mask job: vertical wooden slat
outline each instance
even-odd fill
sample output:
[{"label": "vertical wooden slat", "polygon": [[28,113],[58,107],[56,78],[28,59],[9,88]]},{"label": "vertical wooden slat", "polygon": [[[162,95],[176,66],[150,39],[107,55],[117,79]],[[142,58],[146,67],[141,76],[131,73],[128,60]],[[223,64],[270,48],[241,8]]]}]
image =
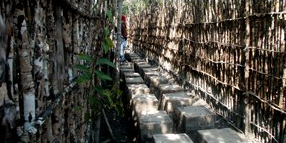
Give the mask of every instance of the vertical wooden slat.
[{"label": "vertical wooden slat", "polygon": [[[277,12],[284,8],[279,0],[279,10],[275,10],[276,5],[273,1],[237,0],[226,1],[218,0],[200,1],[196,0],[194,1],[185,1],[186,7],[184,10],[188,12],[190,16],[186,17],[186,21],[190,22],[190,26],[186,28],[184,34],[189,41],[185,41],[183,48],[186,54],[182,57],[177,58],[184,60],[184,65],[188,61],[189,66],[195,70],[186,71],[188,75],[186,80],[195,85],[207,91],[214,86],[217,86],[216,81],[224,84],[218,88],[219,92],[211,97],[199,90],[197,93],[206,100],[213,99],[220,99],[221,103],[216,103],[208,102],[220,113],[228,119],[239,123],[234,123],[246,132],[254,132],[264,140],[269,142],[272,138],[270,134],[274,135],[278,134],[278,127],[272,119],[275,110],[267,103],[273,101],[278,102],[277,91],[279,91],[279,96],[283,95],[281,91],[277,90],[277,87],[282,88],[279,84],[281,80],[278,73],[282,73],[281,70],[281,53],[277,52],[272,52],[271,49],[276,51],[281,48],[276,45],[281,33],[278,26],[283,25],[275,14],[270,14],[269,12]],[[179,28],[175,27],[177,33],[172,35],[174,27],[165,26],[162,33],[165,39],[156,37],[159,35],[150,35],[151,29],[145,30],[146,36],[142,38],[141,45],[147,45],[143,43],[151,40],[151,47],[156,48],[156,54],[162,56],[161,61],[164,62],[170,57],[162,55],[161,51],[175,51],[167,48],[169,42],[166,38],[178,38],[180,34]],[[154,46],[154,39],[160,39],[161,45],[159,50]],[[230,112],[235,111],[247,118],[243,119]],[[174,7],[168,7],[164,10],[170,14]],[[166,25],[173,23],[172,19],[165,20]],[[180,64],[181,61],[172,59],[173,63]],[[222,103],[231,109],[231,111],[221,106]],[[180,14],[175,14],[176,20],[180,19]],[[152,53],[151,48],[146,48],[148,52]],[[146,22],[141,26],[148,27]],[[156,36],[153,40],[149,36]],[[273,20],[275,26],[271,26]],[[231,87],[239,87],[237,90]],[[264,123],[267,119],[272,120]],[[152,22],[157,22],[152,18]],[[211,62],[205,59],[211,59]],[[278,101],[281,102],[281,97]],[[263,101],[268,101],[264,104]],[[274,83],[270,85],[267,83]],[[261,14],[256,16],[255,14]],[[178,3],[173,4],[178,5]]]},{"label": "vertical wooden slat", "polygon": [[[282,86],[280,86],[280,92],[279,97],[278,106],[283,109],[283,108],[285,109],[286,108],[285,103],[286,101],[282,101],[284,100],[283,99],[285,100],[286,98],[285,94],[286,84],[286,61],[285,56],[283,59],[282,57],[281,63],[282,61],[281,67],[282,69],[281,70],[283,71],[282,76]],[[286,18],[286,16],[284,15],[281,17],[284,22],[279,22],[279,36],[281,40],[280,41],[280,47],[281,45],[280,50],[282,52],[286,52],[285,43],[286,32],[284,31],[286,31],[286,27],[284,26],[284,28],[283,29],[282,25],[285,25]],[[283,5],[282,3],[281,5]],[[285,6],[285,3],[284,4]]]},{"label": "vertical wooden slat", "polygon": [[[245,31],[246,29],[245,40],[245,45],[247,49],[249,47],[250,43],[250,20],[248,16],[249,16],[250,10],[250,0],[245,0],[245,14],[246,18],[245,25],[246,23]],[[241,74],[244,75],[244,78],[241,80],[245,82],[245,87],[247,91],[249,88],[249,69],[249,53],[247,52],[248,50],[246,49],[246,50],[243,57],[244,57],[243,60],[245,60],[241,63],[245,65],[245,74]],[[245,125],[244,132],[246,135],[250,134],[250,114],[249,105],[247,101],[249,99],[244,99],[246,104],[244,111],[245,120],[244,123]]]}]

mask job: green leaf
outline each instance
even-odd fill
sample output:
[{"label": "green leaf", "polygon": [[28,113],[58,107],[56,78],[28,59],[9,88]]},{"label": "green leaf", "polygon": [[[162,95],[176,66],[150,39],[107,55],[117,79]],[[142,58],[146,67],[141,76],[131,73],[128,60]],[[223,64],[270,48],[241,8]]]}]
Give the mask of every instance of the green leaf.
[{"label": "green leaf", "polygon": [[112,103],[113,105],[112,94],[110,90],[104,90],[104,94],[107,98],[110,105],[112,105]]},{"label": "green leaf", "polygon": [[105,41],[107,44],[109,48],[115,47],[114,46],[114,45],[110,37],[105,37]]},{"label": "green leaf", "polygon": [[111,23],[113,23],[112,12],[109,10],[107,10],[107,14],[106,12],[108,18]]},{"label": "green leaf", "polygon": [[84,60],[90,62],[92,61],[92,57],[91,57],[88,55],[81,53],[77,55],[78,59],[80,60]]},{"label": "green leaf", "polygon": [[84,83],[89,81],[92,80],[92,77],[90,73],[83,73],[83,74],[79,76],[76,80],[78,83]]},{"label": "green leaf", "polygon": [[75,112],[80,111],[83,109],[83,106],[76,106],[73,108]]},{"label": "green leaf", "polygon": [[75,68],[82,71],[87,72],[89,72],[89,68],[87,66],[79,64],[77,64],[73,66],[75,67]]},{"label": "green leaf", "polygon": [[108,42],[104,42],[102,43],[102,47],[103,49],[105,54],[109,51],[109,47],[107,43]]},{"label": "green leaf", "polygon": [[86,112],[84,115],[84,120],[87,122],[91,117],[89,113],[90,112]]},{"label": "green leaf", "polygon": [[109,27],[105,27],[105,35],[106,37],[110,35],[110,32]]},{"label": "green leaf", "polygon": [[118,89],[116,89],[116,91],[117,95],[121,97],[123,92],[122,90]]},{"label": "green leaf", "polygon": [[97,60],[96,65],[100,65],[105,64],[110,66],[114,68],[116,68],[116,65],[113,63],[108,59],[104,58],[101,58]]},{"label": "green leaf", "polygon": [[108,80],[112,81],[112,78],[108,75],[104,73],[101,71],[95,71],[96,75],[101,79],[104,80]]},{"label": "green leaf", "polygon": [[99,86],[97,86],[93,87],[94,90],[101,95],[103,94],[104,89],[103,88]]},{"label": "green leaf", "polygon": [[93,96],[89,96],[89,101],[91,105],[95,105],[96,106],[100,104],[98,103],[100,103],[98,99]]}]

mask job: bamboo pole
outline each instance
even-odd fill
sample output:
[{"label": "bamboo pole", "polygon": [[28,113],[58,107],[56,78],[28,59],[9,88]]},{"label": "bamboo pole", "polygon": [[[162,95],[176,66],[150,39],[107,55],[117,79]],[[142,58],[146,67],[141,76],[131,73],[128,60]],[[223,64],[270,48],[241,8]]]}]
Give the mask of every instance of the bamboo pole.
[{"label": "bamboo pole", "polygon": [[[117,37],[116,52],[116,68],[117,70],[116,79],[119,79],[120,63],[119,64],[120,58],[120,51],[121,41],[122,43],[121,38],[121,24],[122,8],[122,4],[123,0],[118,0],[117,3],[118,9],[117,24]],[[119,81],[118,83],[118,88],[119,86]]]},{"label": "bamboo pole", "polygon": [[[245,16],[247,17],[246,20],[246,28],[245,43],[246,47],[249,47],[250,45],[250,20],[248,16],[250,13],[250,0],[245,0]],[[245,127],[244,132],[247,136],[251,131],[250,126],[250,106],[248,100],[250,99],[244,99],[244,103],[242,103],[247,105],[244,105],[246,106],[240,105],[246,109],[244,109],[244,114],[245,118],[244,121]],[[247,91],[249,89],[248,85],[249,79],[249,55],[248,51],[245,51],[244,54],[245,61],[244,62],[245,66],[245,70],[244,79],[243,79]]]}]

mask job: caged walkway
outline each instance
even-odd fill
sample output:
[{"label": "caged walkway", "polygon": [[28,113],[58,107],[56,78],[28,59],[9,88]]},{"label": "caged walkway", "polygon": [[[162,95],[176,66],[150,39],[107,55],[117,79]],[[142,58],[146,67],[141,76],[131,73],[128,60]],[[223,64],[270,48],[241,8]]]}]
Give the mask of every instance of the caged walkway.
[{"label": "caged walkway", "polygon": [[175,80],[163,70],[156,66],[152,65],[135,53],[127,53],[126,58],[128,62],[121,63],[120,70],[120,75],[123,80],[121,87],[124,91],[125,107],[132,118],[132,125],[138,134],[137,134],[133,142],[149,143],[235,143],[252,142],[247,140],[245,136],[235,130],[225,122],[222,118],[218,116],[208,107],[207,103],[195,95],[186,91],[179,85],[174,82]]}]

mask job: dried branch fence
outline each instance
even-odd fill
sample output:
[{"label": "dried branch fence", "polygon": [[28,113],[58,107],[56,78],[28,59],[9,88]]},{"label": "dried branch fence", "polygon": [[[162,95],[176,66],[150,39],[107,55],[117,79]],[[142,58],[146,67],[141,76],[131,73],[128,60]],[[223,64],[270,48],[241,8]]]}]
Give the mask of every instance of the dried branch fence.
[{"label": "dried branch fence", "polygon": [[133,18],[131,33],[131,42],[135,50],[144,54],[161,65],[161,66],[175,75],[180,75],[176,77],[186,88],[196,92],[200,97],[204,99],[214,108],[216,112],[224,117],[233,125],[248,135],[253,134],[262,141],[267,142],[285,142],[286,130],[286,53],[285,49],[286,25],[286,0],[231,0],[227,1],[223,0],[179,0],[174,2],[166,1],[161,2],[155,1],[142,13]]},{"label": "dried branch fence", "polygon": [[[9,65],[9,82],[1,84],[0,105],[2,106],[5,100],[9,99],[13,100],[20,112],[17,117],[28,122],[35,123],[38,130],[36,136],[30,136],[25,133],[19,135],[22,142],[83,142],[89,134],[89,126],[86,122],[85,114],[89,113],[88,106],[88,95],[85,85],[77,85],[72,91],[71,88],[75,86],[73,79],[80,74],[78,70],[74,68],[74,64],[83,64],[77,57],[78,53],[83,53],[101,57],[103,54],[100,44],[100,39],[104,33],[104,20],[99,16],[103,15],[102,8],[105,3],[98,3],[96,11],[98,16],[97,17],[92,9],[93,1],[87,0],[81,0],[79,1],[71,0],[3,0],[0,3],[0,13],[5,21],[7,32],[8,45],[5,54],[0,54],[7,56],[7,62]],[[6,135],[13,135],[9,129]],[[24,129],[20,125],[17,130]],[[6,140],[4,142],[12,142]],[[3,128],[0,128],[2,133]],[[11,137],[17,139],[16,137]]]}]

